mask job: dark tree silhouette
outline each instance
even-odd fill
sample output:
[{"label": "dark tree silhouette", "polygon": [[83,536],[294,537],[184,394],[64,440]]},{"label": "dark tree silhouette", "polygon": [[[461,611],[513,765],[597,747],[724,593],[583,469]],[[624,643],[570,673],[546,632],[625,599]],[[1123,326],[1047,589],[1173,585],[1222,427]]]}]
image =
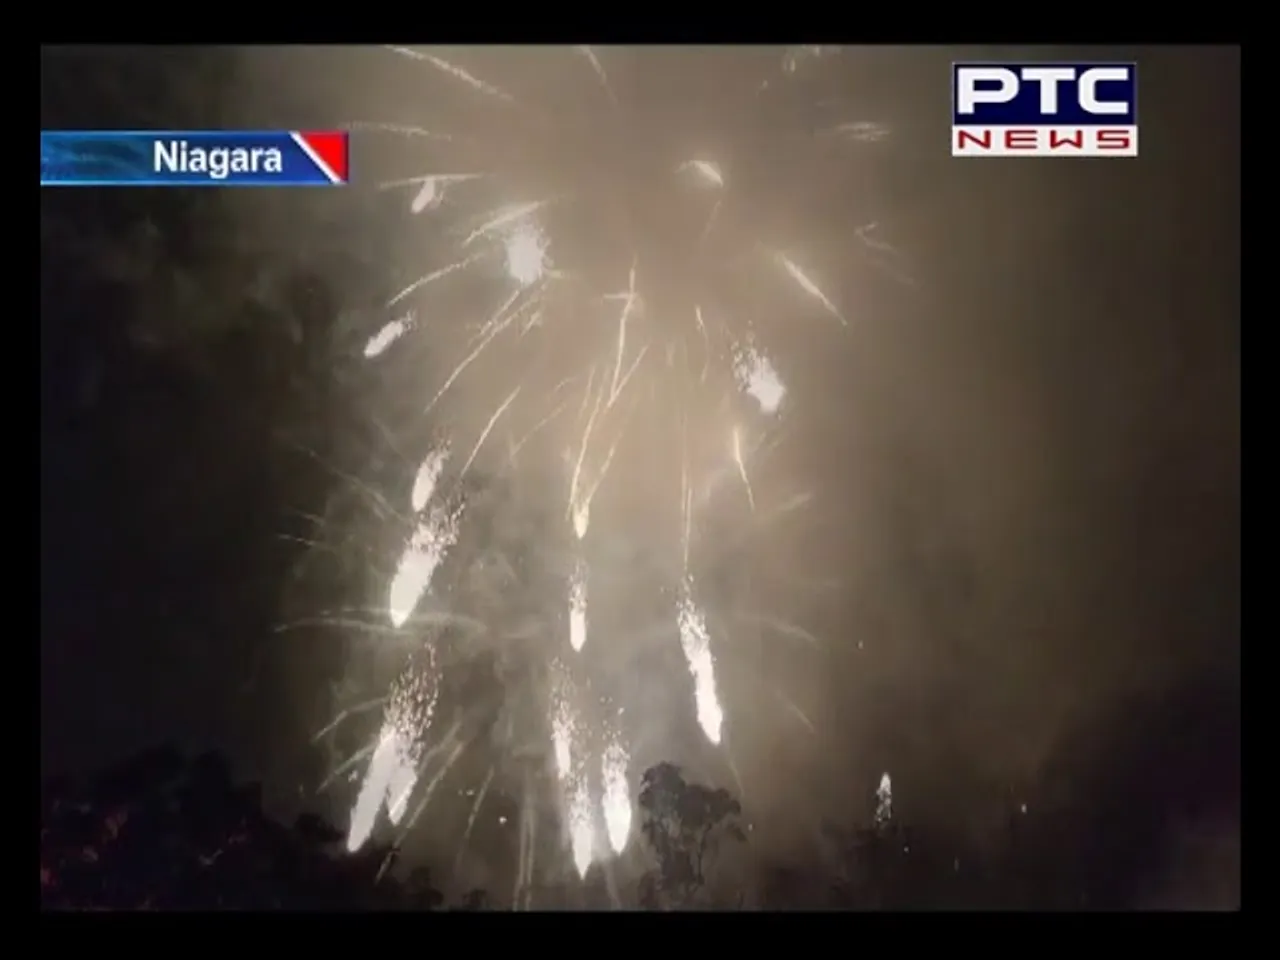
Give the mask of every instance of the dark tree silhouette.
[{"label": "dark tree silhouette", "polygon": [[738,820],[742,811],[739,802],[726,791],[686,782],[680,768],[668,763],[661,763],[645,771],[638,802],[642,813],[642,831],[658,862],[657,869],[642,877],[640,888],[641,903],[648,908],[665,908],[707,905],[707,865],[724,839],[745,843],[746,836]]},{"label": "dark tree silhouette", "polygon": [[[259,786],[234,784],[224,759],[211,753],[189,762],[174,749],[151,751],[85,783],[55,782],[45,788],[42,806],[40,887],[42,906],[47,909],[113,910],[220,909],[429,910],[441,908],[444,899],[425,868],[414,871],[401,883],[391,874],[396,851],[373,846],[353,855],[344,852],[342,832],[313,814],[302,815],[291,828],[270,819],[262,812]],[[463,904],[466,909],[484,909],[484,894],[474,891]]]}]

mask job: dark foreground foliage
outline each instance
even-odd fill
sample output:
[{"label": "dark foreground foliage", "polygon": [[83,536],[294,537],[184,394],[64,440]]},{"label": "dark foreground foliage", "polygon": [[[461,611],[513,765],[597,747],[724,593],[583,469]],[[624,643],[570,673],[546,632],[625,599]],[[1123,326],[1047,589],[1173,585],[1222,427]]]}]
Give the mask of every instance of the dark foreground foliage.
[{"label": "dark foreground foliage", "polygon": [[[1089,847],[1080,833],[1050,820],[1034,835],[1014,809],[1006,838],[999,844],[964,850],[951,839],[914,831],[887,819],[855,830],[826,827],[821,861],[794,868],[751,863],[739,802],[726,791],[688,782],[678,767],[662,763],[645,772],[638,795],[638,841],[628,853],[630,880],[616,871],[606,898],[600,870],[593,869],[578,892],[562,903],[540,902],[538,907],[629,906],[660,910],[715,909],[1061,909],[1141,907],[1230,909],[1239,905],[1238,836],[1202,834],[1179,854],[1191,867],[1145,896],[1118,898],[1112,886],[1096,881],[1063,849]],[[172,748],[149,751],[86,782],[54,781],[42,793],[40,885],[42,907],[57,910],[347,910],[352,911],[485,910],[493,905],[485,891],[474,890],[449,905],[424,867],[405,874],[395,870],[396,850],[371,845],[349,855],[342,831],[310,814],[288,827],[263,813],[259,786],[236,784],[223,758],[209,753],[191,760]]]},{"label": "dark foreground foliage", "polygon": [[[369,846],[355,856],[344,853],[341,832],[314,816],[304,815],[290,828],[265,816],[258,786],[235,784],[223,759],[210,753],[190,761],[171,748],[146,753],[85,784],[52,783],[42,797],[40,886],[42,906],[48,909],[150,910],[197,909],[428,910],[441,908],[444,899],[423,869],[400,881],[389,872],[393,852]],[[484,898],[473,893],[463,906],[478,907]]]}]

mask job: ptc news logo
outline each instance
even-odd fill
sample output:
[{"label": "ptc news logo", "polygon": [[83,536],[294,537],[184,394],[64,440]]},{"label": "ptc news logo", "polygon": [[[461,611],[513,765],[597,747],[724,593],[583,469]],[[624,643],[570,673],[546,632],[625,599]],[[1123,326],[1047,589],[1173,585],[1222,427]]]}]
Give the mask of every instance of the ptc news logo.
[{"label": "ptc news logo", "polygon": [[1137,100],[1137,66],[1131,63],[954,63],[952,71],[952,105],[951,152],[954,157],[1134,157],[1138,156]]}]

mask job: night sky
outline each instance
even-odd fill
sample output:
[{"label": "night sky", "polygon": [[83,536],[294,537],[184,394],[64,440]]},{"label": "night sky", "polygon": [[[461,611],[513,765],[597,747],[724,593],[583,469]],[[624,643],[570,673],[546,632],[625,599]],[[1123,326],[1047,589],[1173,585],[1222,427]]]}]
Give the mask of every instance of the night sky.
[{"label": "night sky", "polygon": [[[892,126],[892,163],[808,187],[795,209],[824,208],[821,237],[837,253],[868,203],[914,266],[910,291],[862,293],[854,277],[839,288],[861,314],[851,348],[812,351],[786,338],[799,399],[786,471],[832,507],[787,540],[788,558],[816,565],[834,586],[802,599],[787,587],[760,587],[824,640],[820,659],[784,671],[816,732],[788,727],[776,708],[750,710],[739,761],[746,808],[771,855],[803,862],[820,821],[865,818],[880,772],[890,770],[904,818],[978,840],[1015,810],[1068,812],[1082,834],[1062,839],[1084,861],[1121,836],[1129,843],[1113,894],[1123,906],[1179,903],[1238,867],[1240,759],[1239,51],[1222,49],[1035,50],[1035,59],[1135,59],[1140,63],[1142,157],[1133,161],[960,161],[947,157],[948,63],[973,51],[886,48],[841,56],[833,84],[866,91],[861,107]],[[337,572],[315,579],[297,518],[327,510],[344,482],[309,454],[376,472],[379,442],[352,359],[394,283],[385,264],[420,231],[360,189],[338,191],[45,190],[41,203],[41,760],[43,774],[91,771],[159,741],[226,752],[242,776],[261,780],[274,807],[342,813],[344,803],[314,794],[329,758],[309,740],[330,714],[348,671],[342,644],[274,627],[359,586]],[[320,127],[405,105],[404,77],[364,50],[94,50],[46,50],[42,57],[42,127]],[[684,52],[679,71],[635,72],[630,92],[654,125],[676,104],[745,82],[761,51]],[[731,786],[724,770],[673,735],[668,756]],[[786,158],[761,129],[755,163],[764,179]],[[749,678],[728,682],[730,707],[756,698]],[[616,507],[642,517],[643,485]],[[779,199],[770,216],[803,219]]]}]

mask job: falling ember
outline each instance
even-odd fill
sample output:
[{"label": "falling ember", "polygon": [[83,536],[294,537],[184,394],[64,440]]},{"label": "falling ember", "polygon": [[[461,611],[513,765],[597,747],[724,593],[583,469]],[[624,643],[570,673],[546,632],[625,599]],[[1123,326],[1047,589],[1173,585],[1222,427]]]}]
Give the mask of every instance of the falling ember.
[{"label": "falling ember", "polygon": [[411,504],[415,513],[422,511],[430,501],[438,483],[449,455],[448,445],[442,445],[429,453],[422,462],[416,475],[411,495]]},{"label": "falling ember", "polygon": [[723,176],[718,166],[710,161],[702,160],[690,160],[681,165],[680,169],[692,171],[703,184],[719,188],[724,186]]},{"label": "falling ember", "polygon": [[580,540],[585,536],[589,527],[590,517],[590,503],[588,501],[573,507],[572,516],[573,525],[576,537]]},{"label": "falling ember", "polygon": [[372,832],[379,812],[385,803],[392,824],[399,823],[406,810],[409,797],[417,782],[422,754],[423,736],[430,725],[436,702],[437,688],[434,672],[428,659],[427,669],[409,671],[400,678],[388,703],[382,728],[353,810],[347,843],[348,850],[354,852],[364,844]]},{"label": "falling ember", "polygon": [[615,741],[609,745],[605,752],[602,765],[603,791],[602,806],[607,835],[612,851],[619,855],[625,848],[629,837],[632,820],[632,809],[627,778],[628,755],[622,745]]},{"label": "falling ember", "polygon": [[411,203],[411,212],[416,214],[437,206],[443,198],[443,194],[439,189],[438,182],[435,177],[426,177],[422,183],[420,188]]},{"label": "falling ember", "polygon": [[886,772],[882,775],[876,792],[877,804],[874,819],[875,824],[879,826],[887,825],[892,819],[892,788],[890,775]]},{"label": "falling ember", "polygon": [[594,837],[593,810],[590,792],[584,778],[579,778],[570,791],[568,802],[568,822],[573,860],[580,877],[584,877],[592,862]]},{"label": "falling ember", "polygon": [[678,627],[683,652],[695,685],[695,710],[698,722],[704,733],[713,744],[719,744],[722,736],[723,712],[717,695],[714,671],[714,662],[710,648],[710,640],[704,615],[694,602],[690,584],[687,580],[682,591],[678,613]]},{"label": "falling ember", "polygon": [[542,279],[548,268],[547,250],[548,242],[545,234],[534,220],[524,219],[513,226],[507,233],[504,239],[505,267],[508,276],[522,287],[528,287]]},{"label": "falling ember", "polygon": [[785,386],[768,356],[759,351],[755,345],[749,341],[735,349],[733,361],[733,373],[740,391],[753,399],[763,414],[770,416],[778,411],[787,392]]},{"label": "falling ember", "polygon": [[364,844],[372,832],[379,811],[386,800],[393,780],[404,765],[406,746],[393,728],[384,728],[374,753],[353,810],[347,843],[348,851],[354,852]]},{"label": "falling ember", "polygon": [[384,352],[412,328],[414,321],[414,315],[410,313],[386,324],[370,338],[364,350],[364,357],[371,359],[379,356]]},{"label": "falling ember", "polygon": [[585,644],[587,636],[587,569],[584,561],[578,560],[570,583],[569,602],[569,615],[570,643],[574,652],[580,652]]},{"label": "falling ember", "polygon": [[557,696],[552,721],[552,740],[557,773],[562,782],[568,779],[572,771],[572,753],[573,717],[567,698],[562,695]]},{"label": "falling ember", "polygon": [[437,507],[432,510],[418,525],[405,550],[392,581],[389,594],[388,613],[393,626],[400,627],[408,620],[424,594],[429,590],[432,579],[450,547],[456,542],[461,511]]}]

